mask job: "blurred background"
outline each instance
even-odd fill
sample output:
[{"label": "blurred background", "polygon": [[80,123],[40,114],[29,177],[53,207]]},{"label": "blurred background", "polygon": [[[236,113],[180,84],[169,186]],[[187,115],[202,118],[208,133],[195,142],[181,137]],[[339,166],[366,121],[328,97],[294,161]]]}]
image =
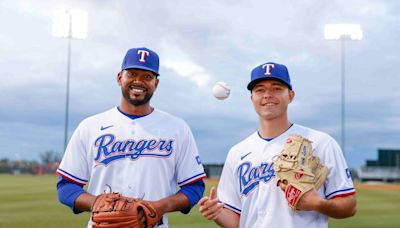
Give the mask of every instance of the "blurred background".
[{"label": "blurred background", "polygon": [[[0,127],[0,167],[3,172],[52,172],[63,154],[65,143],[81,120],[89,116],[106,110],[119,104],[120,92],[116,79],[124,55],[129,48],[145,46],[156,51],[161,58],[160,83],[151,105],[185,119],[191,127],[198,145],[203,163],[216,165],[218,171],[206,170],[217,174],[230,147],[257,130],[258,118],[253,109],[247,89],[251,69],[267,61],[273,61],[284,64],[288,67],[296,94],[295,100],[289,107],[289,116],[292,122],[326,132],[335,138],[342,146],[350,168],[355,172],[363,170],[367,179],[380,180],[390,176],[389,181],[399,180],[400,154],[400,92],[399,88],[400,22],[400,2],[395,0],[380,1],[376,0],[284,1],[261,1],[257,0],[235,1],[228,0],[212,1],[151,1],[123,0],[119,1],[69,0],[0,0],[0,7]],[[230,97],[222,102],[211,95],[211,88],[218,81],[226,81],[232,90]],[[332,38],[326,36],[326,24],[356,24],[355,29]],[[77,34],[69,33],[63,38],[54,31],[57,22],[59,26],[72,25],[71,30],[78,29]],[[380,167],[382,174],[375,176],[377,170],[367,175],[373,167]],[[62,18],[72,19],[71,23],[62,22]],[[353,38],[352,32],[362,35]]]}]

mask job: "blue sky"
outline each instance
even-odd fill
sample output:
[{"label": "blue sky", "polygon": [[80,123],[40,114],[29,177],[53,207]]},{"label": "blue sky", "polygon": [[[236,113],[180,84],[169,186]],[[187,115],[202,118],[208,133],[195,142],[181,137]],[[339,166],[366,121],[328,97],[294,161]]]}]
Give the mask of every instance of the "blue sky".
[{"label": "blue sky", "polygon": [[[89,19],[88,39],[84,40],[73,40],[72,47],[70,105],[70,135],[81,119],[118,105],[120,98],[120,89],[117,84],[116,79],[124,53],[131,47],[145,46],[158,52],[161,58],[160,83],[151,105],[185,119],[192,128],[204,163],[220,163],[224,161],[229,148],[257,129],[258,120],[250,101],[250,95],[246,88],[252,68],[269,60],[285,64],[289,69],[296,94],[295,101],[289,106],[289,117],[293,122],[327,132],[339,142],[341,129],[340,120],[340,42],[323,40],[323,28],[326,23],[357,23],[361,25],[364,35],[364,40],[346,42],[346,156],[350,167],[356,168],[364,164],[366,159],[376,159],[378,148],[400,149],[400,83],[398,66],[400,49],[400,2],[395,0],[378,1],[368,0],[346,0],[264,1],[259,0],[235,1],[228,0],[212,1],[179,0],[175,1],[96,1],[2,0],[0,4],[0,88],[2,92],[0,99],[0,158],[37,160],[42,152],[52,150],[61,152],[63,148],[66,73],[67,65],[67,40],[52,37],[52,23],[53,11],[58,9],[80,8],[88,11]],[[230,98],[221,102],[212,97],[211,88],[216,81],[226,81],[232,89]]]}]

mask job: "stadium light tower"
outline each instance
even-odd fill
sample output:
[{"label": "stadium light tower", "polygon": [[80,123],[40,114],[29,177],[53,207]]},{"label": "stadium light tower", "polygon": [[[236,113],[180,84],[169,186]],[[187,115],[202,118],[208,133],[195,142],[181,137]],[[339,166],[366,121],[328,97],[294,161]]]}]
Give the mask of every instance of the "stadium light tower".
[{"label": "stadium light tower", "polygon": [[346,150],[345,145],[346,147],[345,140],[345,44],[347,40],[361,40],[363,35],[362,30],[360,25],[356,24],[326,24],[324,28],[324,36],[326,40],[339,40],[341,43],[341,145],[344,155]]},{"label": "stadium light tower", "polygon": [[53,26],[53,36],[59,38],[65,38],[68,40],[67,63],[67,69],[66,92],[65,115],[64,142],[64,152],[67,145],[68,137],[69,103],[70,74],[71,60],[71,43],[72,39],[86,39],[87,35],[88,16],[87,12],[79,9],[72,9],[70,10],[58,10],[54,11]]}]

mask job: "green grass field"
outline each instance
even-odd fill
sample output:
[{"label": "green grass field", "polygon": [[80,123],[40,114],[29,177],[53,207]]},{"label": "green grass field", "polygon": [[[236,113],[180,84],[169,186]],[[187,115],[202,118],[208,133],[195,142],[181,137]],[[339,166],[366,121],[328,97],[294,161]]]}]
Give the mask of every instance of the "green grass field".
[{"label": "green grass field", "polygon": [[[74,215],[69,208],[60,204],[57,199],[55,184],[57,180],[57,176],[38,176],[22,175],[18,176],[8,175],[0,175],[0,228],[5,227],[20,228],[25,227],[29,228],[50,227],[86,227],[87,220],[89,219],[89,213]],[[383,190],[357,189],[358,205],[358,212],[356,216],[349,219],[339,220],[331,219],[328,227],[400,227],[400,190]],[[218,227],[212,222],[207,221],[201,217],[196,206],[191,212],[189,216],[185,216],[178,213],[171,213],[170,218],[170,227],[189,227],[193,228],[202,227]],[[207,193],[212,184],[207,183]]]}]

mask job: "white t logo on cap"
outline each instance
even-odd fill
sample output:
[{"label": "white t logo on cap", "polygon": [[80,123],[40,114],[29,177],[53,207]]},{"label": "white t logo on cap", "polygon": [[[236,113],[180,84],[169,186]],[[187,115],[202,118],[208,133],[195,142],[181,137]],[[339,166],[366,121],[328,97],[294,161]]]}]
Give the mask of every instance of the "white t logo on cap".
[{"label": "white t logo on cap", "polygon": [[265,64],[261,67],[264,69],[266,69],[265,74],[266,75],[271,75],[270,69],[275,67],[275,65],[273,64],[272,64],[269,63]]},{"label": "white t logo on cap", "polygon": [[149,56],[149,52],[144,50],[138,50],[138,54],[142,56],[140,57],[139,61],[143,63],[147,62],[145,60],[146,55],[147,56]]}]

